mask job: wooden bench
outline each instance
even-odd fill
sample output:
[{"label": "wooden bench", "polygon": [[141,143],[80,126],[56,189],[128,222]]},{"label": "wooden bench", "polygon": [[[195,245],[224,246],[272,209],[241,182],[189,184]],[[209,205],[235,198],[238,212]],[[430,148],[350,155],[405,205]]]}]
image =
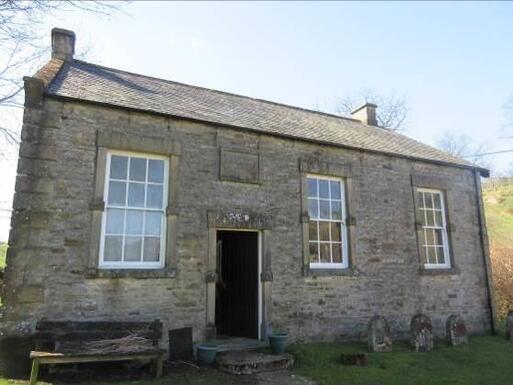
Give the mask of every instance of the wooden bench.
[{"label": "wooden bench", "polygon": [[29,354],[32,361],[32,367],[30,385],[36,384],[40,364],[57,364],[118,361],[137,360],[150,360],[153,364],[153,372],[157,378],[161,376],[164,355],[164,351],[157,346],[162,334],[162,323],[158,320],[151,322],[69,321],[54,321],[40,320],[36,326],[35,340],[36,348]]}]

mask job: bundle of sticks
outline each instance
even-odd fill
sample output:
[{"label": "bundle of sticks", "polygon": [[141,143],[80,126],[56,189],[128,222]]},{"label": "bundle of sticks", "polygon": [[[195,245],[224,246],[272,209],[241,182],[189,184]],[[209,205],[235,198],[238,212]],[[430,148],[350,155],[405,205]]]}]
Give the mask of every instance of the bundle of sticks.
[{"label": "bundle of sticks", "polygon": [[138,334],[131,334],[121,338],[78,342],[65,342],[61,344],[57,350],[61,353],[76,353],[99,354],[110,354],[114,353],[125,354],[131,354],[155,351],[159,349],[153,345],[151,340],[137,335]]}]

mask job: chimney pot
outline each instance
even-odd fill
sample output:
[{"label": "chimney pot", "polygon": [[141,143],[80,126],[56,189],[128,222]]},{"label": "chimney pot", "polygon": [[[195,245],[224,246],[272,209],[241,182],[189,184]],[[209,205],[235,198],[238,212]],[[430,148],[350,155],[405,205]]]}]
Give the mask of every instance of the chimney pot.
[{"label": "chimney pot", "polygon": [[365,124],[373,126],[378,126],[377,122],[376,113],[377,105],[370,103],[366,103],[361,106],[355,109],[351,113],[351,117],[360,121]]},{"label": "chimney pot", "polygon": [[63,60],[72,60],[75,50],[75,34],[73,31],[57,28],[53,28],[51,32],[52,52],[52,58],[55,58]]}]

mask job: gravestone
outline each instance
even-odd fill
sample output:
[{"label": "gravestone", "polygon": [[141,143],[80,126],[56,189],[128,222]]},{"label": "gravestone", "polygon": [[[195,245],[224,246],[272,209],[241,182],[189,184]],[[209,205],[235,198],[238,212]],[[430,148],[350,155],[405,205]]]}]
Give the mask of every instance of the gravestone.
[{"label": "gravestone", "polygon": [[366,366],[368,362],[367,354],[363,353],[342,353],[341,356],[341,361],[342,365],[349,366]]},{"label": "gravestone", "polygon": [[411,340],[412,346],[416,352],[428,352],[432,350],[434,345],[433,340],[432,324],[430,318],[422,314],[417,314],[412,318],[411,325]]},{"label": "gravestone", "polygon": [[447,319],[446,326],[446,332],[448,341],[451,346],[456,346],[468,343],[467,332],[466,326],[463,318],[457,315],[452,315]]},{"label": "gravestone", "polygon": [[390,337],[390,329],[387,320],[382,316],[373,316],[369,322],[368,327],[368,348],[370,352],[388,352],[392,351],[392,341]]},{"label": "gravestone", "polygon": [[506,320],[506,338],[510,340],[513,340],[513,310],[510,310],[508,313]]}]

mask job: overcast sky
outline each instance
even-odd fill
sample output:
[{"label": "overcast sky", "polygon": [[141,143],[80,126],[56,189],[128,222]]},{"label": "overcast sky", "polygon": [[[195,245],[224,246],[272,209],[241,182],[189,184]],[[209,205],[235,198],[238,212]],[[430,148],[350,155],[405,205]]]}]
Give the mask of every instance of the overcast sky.
[{"label": "overcast sky", "polygon": [[[362,88],[371,88],[380,93],[393,93],[406,99],[411,109],[405,134],[433,145],[444,131],[468,135],[477,143],[484,143],[490,151],[513,149],[513,140],[507,139],[508,132],[502,107],[513,94],[513,3],[468,3],[374,2],[352,3],[319,2],[207,3],[134,2],[124,8],[127,13],[107,18],[76,12],[63,12],[55,14],[38,27],[50,37],[50,29],[55,26],[76,31],[78,52],[86,48],[90,51],[86,60],[107,66],[163,78],[309,108],[319,108],[332,112],[341,97],[358,93]],[[12,153],[0,162],[0,240],[7,239],[9,226],[8,213],[11,203],[17,155]],[[513,163],[513,153],[493,157],[488,160],[496,171],[507,171]]]}]

